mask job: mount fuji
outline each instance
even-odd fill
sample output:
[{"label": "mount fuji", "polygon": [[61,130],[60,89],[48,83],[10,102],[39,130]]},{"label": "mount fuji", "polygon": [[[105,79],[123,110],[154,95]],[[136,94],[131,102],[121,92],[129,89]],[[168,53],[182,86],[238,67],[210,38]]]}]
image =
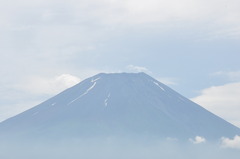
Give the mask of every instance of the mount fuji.
[{"label": "mount fuji", "polygon": [[201,136],[207,139],[216,141],[222,137],[232,137],[240,134],[240,129],[231,124],[184,97],[170,88],[144,73],[109,73],[111,74],[100,73],[83,81],[48,100],[20,114],[6,120],[0,123],[0,136],[55,138],[75,138],[104,137],[118,136],[141,137],[143,136],[151,138],[176,138],[180,140],[186,140],[197,136]]}]

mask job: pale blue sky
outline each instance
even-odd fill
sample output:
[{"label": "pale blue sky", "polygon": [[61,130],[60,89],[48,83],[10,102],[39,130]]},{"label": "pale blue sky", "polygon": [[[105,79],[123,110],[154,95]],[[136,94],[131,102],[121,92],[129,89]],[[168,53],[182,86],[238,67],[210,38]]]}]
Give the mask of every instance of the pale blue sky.
[{"label": "pale blue sky", "polygon": [[239,8],[240,2],[236,0],[142,0],[67,0],[38,0],[34,1],[26,0],[21,1],[15,0],[0,2],[0,63],[1,87],[0,94],[1,98],[0,105],[0,120],[4,119],[37,104],[70,86],[88,77],[100,72],[134,72],[143,71],[158,79],[185,96],[192,99],[211,111],[233,123],[240,126],[240,91],[240,13]]}]

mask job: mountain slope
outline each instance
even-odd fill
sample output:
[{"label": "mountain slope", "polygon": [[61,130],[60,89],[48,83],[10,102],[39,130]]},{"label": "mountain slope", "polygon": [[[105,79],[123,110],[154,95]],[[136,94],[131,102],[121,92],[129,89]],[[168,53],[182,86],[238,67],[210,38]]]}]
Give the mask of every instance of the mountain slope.
[{"label": "mountain slope", "polygon": [[240,129],[227,122],[211,113],[203,108],[177,93],[168,87],[149,76],[144,73],[131,74],[127,73],[104,74],[102,73],[87,79],[73,87],[68,89],[52,98],[33,108],[5,121],[0,124],[0,132],[8,134],[23,136],[60,137],[88,137],[111,136],[143,136],[163,138],[171,137],[185,140],[186,139],[197,136],[202,136],[210,140],[216,140],[222,137],[232,137],[240,133]]}]

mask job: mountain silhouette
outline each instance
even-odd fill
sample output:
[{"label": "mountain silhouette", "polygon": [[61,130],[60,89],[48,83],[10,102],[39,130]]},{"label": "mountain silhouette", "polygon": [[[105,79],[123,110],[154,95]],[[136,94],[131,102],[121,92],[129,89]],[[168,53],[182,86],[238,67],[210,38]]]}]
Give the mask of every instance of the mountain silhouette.
[{"label": "mountain silhouette", "polygon": [[4,135],[22,137],[27,137],[66,138],[72,138],[77,137],[81,138],[90,137],[104,137],[119,136],[159,138],[175,138],[181,140],[186,140],[197,136],[201,136],[209,140],[217,140],[223,137],[232,137],[240,133],[240,129],[231,124],[184,97],[170,88],[144,73],[109,73],[111,74],[100,73],[81,82],[46,101],[22,113],[0,123],[0,135]]}]

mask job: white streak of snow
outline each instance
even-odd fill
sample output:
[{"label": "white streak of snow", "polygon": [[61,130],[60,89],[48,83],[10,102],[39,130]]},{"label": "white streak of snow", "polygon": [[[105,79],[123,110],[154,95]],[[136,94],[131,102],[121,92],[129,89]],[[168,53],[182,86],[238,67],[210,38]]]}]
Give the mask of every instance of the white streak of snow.
[{"label": "white streak of snow", "polygon": [[94,83],[91,87],[87,89],[85,93],[82,95],[85,95],[91,90],[95,87],[96,83],[95,81]]},{"label": "white streak of snow", "polygon": [[154,84],[158,86],[161,90],[165,91],[165,89],[160,86],[157,82],[153,81]]},{"label": "white streak of snow", "polygon": [[95,87],[96,83],[95,81],[92,86],[88,88],[85,92],[75,99],[73,100],[69,103],[67,104],[69,105],[79,99],[85,95],[89,93],[89,91],[93,89]]},{"label": "white streak of snow", "polygon": [[57,103],[52,103],[51,106],[53,106]]},{"label": "white streak of snow", "polygon": [[111,94],[109,93],[107,97],[104,102],[106,108],[108,105],[108,101],[110,97]]},{"label": "white streak of snow", "polygon": [[100,78],[92,79],[91,81],[92,83],[95,82],[101,78],[99,77]]}]

